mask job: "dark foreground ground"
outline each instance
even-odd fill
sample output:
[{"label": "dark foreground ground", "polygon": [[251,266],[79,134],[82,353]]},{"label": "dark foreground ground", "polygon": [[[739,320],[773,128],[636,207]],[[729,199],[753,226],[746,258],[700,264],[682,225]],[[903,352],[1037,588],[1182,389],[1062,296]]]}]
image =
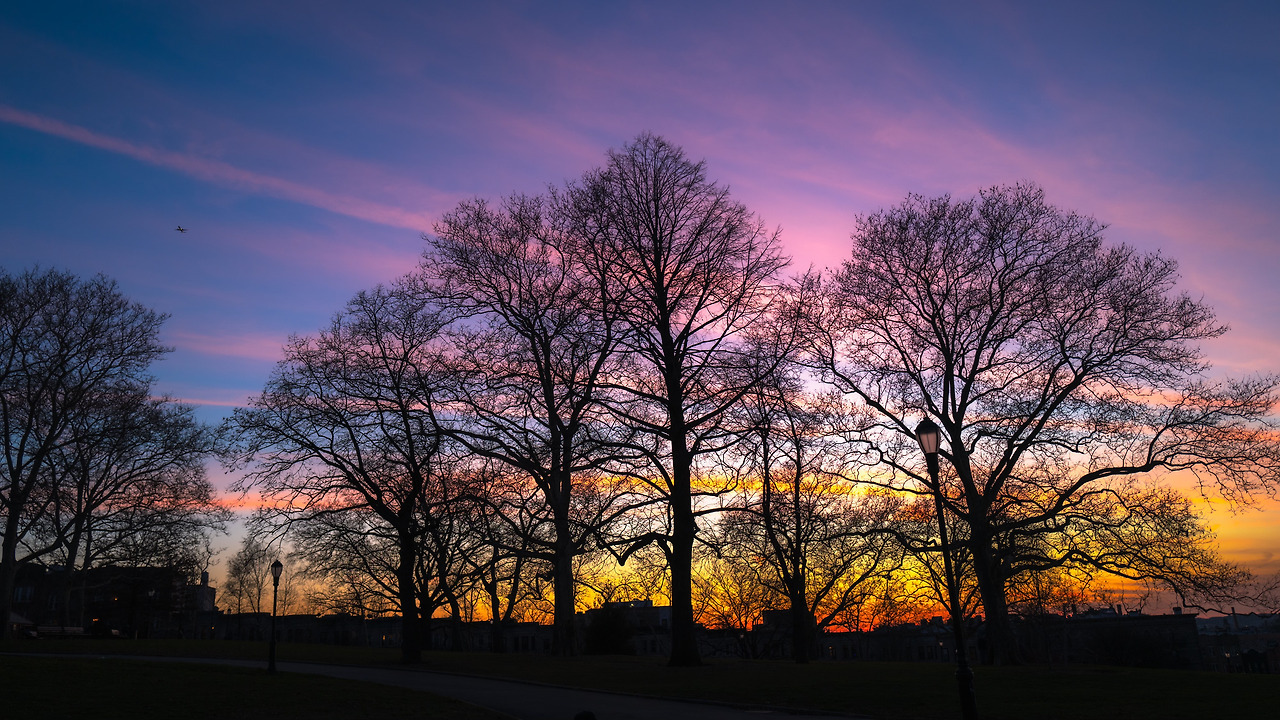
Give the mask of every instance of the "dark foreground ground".
[{"label": "dark foreground ground", "polygon": [[0,656],[0,685],[4,690],[2,717],[53,720],[89,718],[109,720],[226,720],[230,718],[249,720],[391,720],[500,720],[503,716],[458,701],[401,688],[372,686],[367,683],[294,673],[267,674],[263,669],[185,663],[65,657]]},{"label": "dark foreground ground", "polygon": [[[699,668],[668,668],[659,659],[627,657],[560,657],[430,652],[422,666],[406,669],[398,664],[395,650],[280,644],[281,662],[318,662],[402,672],[430,671],[517,679],[554,685],[673,698],[701,699],[757,708],[767,707],[866,716],[888,720],[951,718],[958,715],[952,666],[928,663],[794,663],[750,661],[716,661]],[[274,677],[253,668],[142,664],[115,660],[96,664],[84,659],[4,657],[0,665],[6,696],[42,709],[4,715],[15,717],[52,717],[46,699],[69,713],[64,717],[85,717],[77,708],[98,717],[173,717],[177,707],[184,717],[343,718],[492,718],[478,710],[405,689],[352,685],[336,680],[284,673]],[[1133,720],[1271,717],[1280,703],[1280,675],[1236,675],[1127,668],[1036,666],[975,669],[979,709],[986,720],[1106,718]],[[0,647],[4,652],[240,658],[265,666],[266,644],[203,641],[83,640],[11,641]],[[152,697],[168,714],[142,714]],[[134,704],[132,712],[105,715],[100,709]],[[446,693],[461,682],[442,685]]]}]

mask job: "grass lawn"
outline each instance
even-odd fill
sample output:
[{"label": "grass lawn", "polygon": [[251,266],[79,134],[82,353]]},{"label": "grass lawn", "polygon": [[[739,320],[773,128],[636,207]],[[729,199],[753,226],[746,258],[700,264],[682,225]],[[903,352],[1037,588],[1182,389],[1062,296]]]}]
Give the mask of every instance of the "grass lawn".
[{"label": "grass lawn", "polygon": [[[715,660],[699,668],[668,668],[661,659],[625,657],[536,658],[530,656],[433,653],[428,656],[431,668],[529,679],[552,683],[646,694],[863,714],[887,720],[958,718],[959,710],[954,668],[951,664],[847,662],[800,665],[787,662]],[[1280,675],[1242,675],[1110,667],[1047,668],[1029,667],[975,667],[975,686],[980,713],[985,720],[1105,720],[1200,720],[1230,717],[1271,717],[1280,705]]]},{"label": "grass lawn", "polygon": [[[948,664],[847,662],[798,665],[787,662],[713,660],[698,668],[667,668],[662,659],[618,656],[563,658],[533,654],[427,653],[424,669],[515,678],[562,685],[652,695],[863,714],[886,720],[935,720],[959,715],[953,666]],[[1021,720],[1028,717],[1049,720],[1202,720],[1207,718],[1272,716],[1280,703],[1280,675],[1242,675],[1110,667],[1027,667],[975,667],[978,707],[985,720]],[[58,652],[265,658],[264,642],[84,640],[13,641],[0,649],[21,652]],[[399,657],[395,649],[280,644],[280,660],[392,666]]]},{"label": "grass lawn", "polygon": [[[114,655],[243,659],[248,660],[261,660],[265,668],[269,648],[266,642],[203,640],[162,640],[80,637],[82,638],[0,639],[0,652],[27,653]],[[356,647],[316,644],[281,643],[277,647],[278,661],[313,662],[354,665],[397,664],[399,659],[399,648]]]},{"label": "grass lawn", "polygon": [[390,718],[413,720],[499,720],[502,716],[430,694],[379,685],[288,673],[271,676],[264,671],[214,665],[72,658],[0,656],[0,676],[6,689],[2,705],[4,718],[89,718],[113,720],[228,720],[287,720],[293,718],[312,720],[386,720]]}]

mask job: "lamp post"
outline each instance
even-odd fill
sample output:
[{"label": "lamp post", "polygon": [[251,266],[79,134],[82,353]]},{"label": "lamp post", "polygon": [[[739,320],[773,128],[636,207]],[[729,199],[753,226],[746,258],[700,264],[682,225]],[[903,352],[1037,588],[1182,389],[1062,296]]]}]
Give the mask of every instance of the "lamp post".
[{"label": "lamp post", "polygon": [[963,720],[974,720],[978,718],[973,682],[973,674],[968,662],[962,621],[963,615],[960,603],[959,582],[952,565],[939,473],[938,455],[941,432],[938,425],[927,417],[916,427],[916,437],[925,456],[939,525],[939,536],[944,566],[944,579],[948,594],[957,665],[956,676],[960,697]]},{"label": "lamp post", "polygon": [[282,563],[277,558],[270,567],[273,583],[273,600],[270,633],[269,650],[268,673],[276,673],[276,620],[278,589],[280,579],[283,569]]}]

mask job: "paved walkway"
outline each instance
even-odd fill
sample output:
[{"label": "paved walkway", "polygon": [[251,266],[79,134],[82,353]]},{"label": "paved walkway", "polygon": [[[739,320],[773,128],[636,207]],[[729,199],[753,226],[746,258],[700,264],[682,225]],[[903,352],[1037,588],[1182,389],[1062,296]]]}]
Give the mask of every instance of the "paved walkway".
[{"label": "paved walkway", "polygon": [[450,697],[504,713],[520,720],[570,720],[581,711],[589,710],[600,720],[728,720],[805,718],[813,720],[813,715],[758,709],[744,709],[717,704],[689,702],[574,689],[562,687],[407,669],[403,670],[287,663],[279,666],[281,670],[324,675],[399,686]]},{"label": "paved walkway", "polygon": [[[814,720],[815,714],[797,713],[764,709],[746,709],[717,704],[663,699],[575,689],[548,685],[435,672],[425,670],[283,662],[277,664],[280,671],[319,675],[396,686],[452,698],[502,713],[518,720],[571,720],[582,711],[590,711],[600,720],[780,720],[797,719]],[[128,657],[132,659],[152,661],[175,661],[262,667],[261,661],[150,657]],[[858,716],[827,716],[849,718]]]}]

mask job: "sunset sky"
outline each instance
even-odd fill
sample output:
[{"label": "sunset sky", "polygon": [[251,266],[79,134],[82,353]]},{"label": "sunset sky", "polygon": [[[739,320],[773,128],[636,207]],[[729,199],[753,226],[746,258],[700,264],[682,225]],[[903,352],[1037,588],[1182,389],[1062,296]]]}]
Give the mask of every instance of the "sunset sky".
[{"label": "sunset sky", "polygon": [[[782,235],[797,270],[837,265],[848,253],[854,217],[900,201],[907,193],[971,195],[984,186],[1027,180],[1043,185],[1051,203],[1093,215],[1110,226],[1107,239],[1179,259],[1186,291],[1204,298],[1233,330],[1204,349],[1220,374],[1280,372],[1280,3],[1100,2],[715,2],[579,3],[387,2],[73,2],[10,0],[0,8],[0,257],[9,273],[37,265],[114,277],[128,296],[171,315],[163,338],[177,350],[156,368],[160,389],[200,406],[202,417],[215,422],[261,388],[289,334],[313,333],[356,292],[412,270],[433,222],[462,199],[538,192],[601,164],[605,151],[648,129],[676,143]],[[1280,570],[1280,503],[1261,512],[1212,515],[1228,555],[1266,573]]]}]

